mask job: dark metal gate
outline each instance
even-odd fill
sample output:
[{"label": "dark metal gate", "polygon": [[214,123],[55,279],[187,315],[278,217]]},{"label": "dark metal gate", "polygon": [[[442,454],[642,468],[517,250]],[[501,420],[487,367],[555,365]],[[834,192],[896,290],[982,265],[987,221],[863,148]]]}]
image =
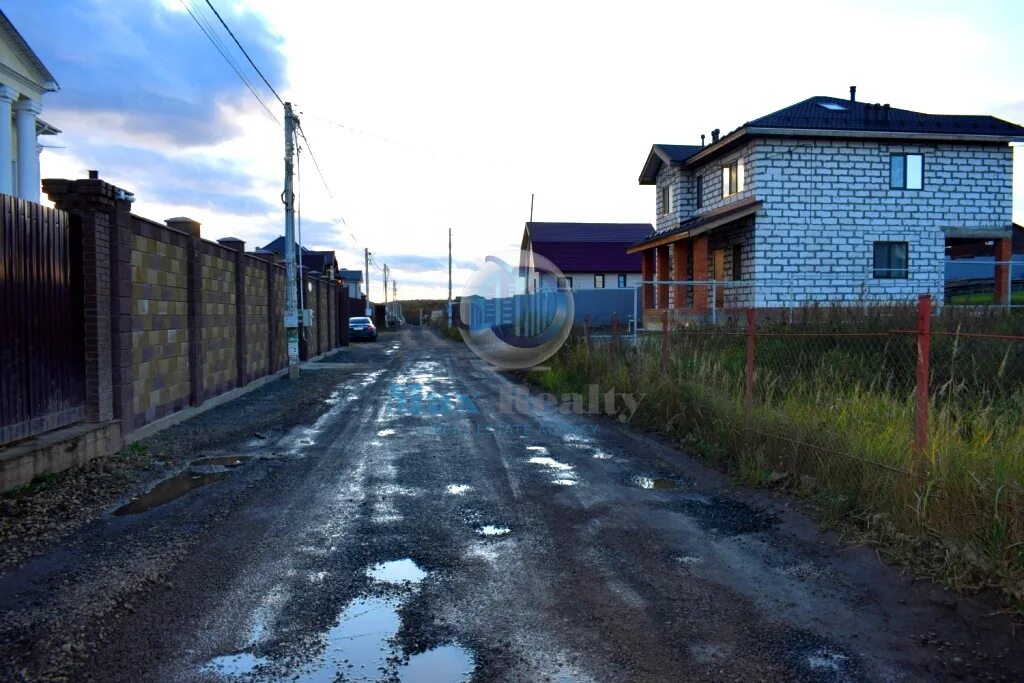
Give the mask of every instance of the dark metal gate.
[{"label": "dark metal gate", "polygon": [[0,445],[73,423],[84,418],[84,391],[83,310],[81,276],[80,228],[71,228],[67,213],[5,195],[0,195],[0,368]]}]

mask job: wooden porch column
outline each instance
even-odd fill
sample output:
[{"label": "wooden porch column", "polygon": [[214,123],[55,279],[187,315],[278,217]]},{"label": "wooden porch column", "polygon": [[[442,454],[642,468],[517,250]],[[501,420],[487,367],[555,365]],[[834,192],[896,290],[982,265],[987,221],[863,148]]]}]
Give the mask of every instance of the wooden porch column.
[{"label": "wooden porch column", "polygon": [[[669,248],[667,244],[656,248],[657,250],[657,280],[662,281],[670,280],[669,265]],[[660,309],[669,309],[669,285],[660,283],[657,287],[657,307]]]},{"label": "wooden porch column", "polygon": [[[672,274],[674,280],[681,281],[690,279],[690,275],[688,271],[688,256],[691,248],[690,242],[681,240],[673,244],[673,257]],[[676,286],[674,289],[674,309],[682,309],[686,307],[688,296],[688,287]]]},{"label": "wooden porch column", "polygon": [[[704,235],[696,238],[692,243],[693,255],[693,272],[692,276],[694,280],[705,281],[709,279],[709,246],[708,237]],[[709,285],[699,285],[694,287],[693,301],[695,310],[701,312],[707,312],[709,308]]]},{"label": "wooden porch column", "polygon": [[[654,249],[647,249],[641,252],[642,260],[642,281],[647,282],[654,279]],[[649,309],[654,307],[654,287],[650,284],[643,284],[641,291],[641,302],[643,310]],[[642,317],[643,311],[639,313]]]},{"label": "wooden porch column", "polygon": [[1010,270],[1009,262],[1012,257],[1012,240],[1008,238],[995,240],[995,275],[993,304],[1004,305],[1009,303],[1011,294],[1009,282]]}]

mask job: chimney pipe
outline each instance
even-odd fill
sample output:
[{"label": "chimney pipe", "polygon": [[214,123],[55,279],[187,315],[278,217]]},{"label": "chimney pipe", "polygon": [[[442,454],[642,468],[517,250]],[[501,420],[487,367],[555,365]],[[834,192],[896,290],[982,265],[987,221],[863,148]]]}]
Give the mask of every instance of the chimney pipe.
[{"label": "chimney pipe", "polygon": [[711,133],[712,137],[712,144],[717,143],[719,140],[720,133],[720,129],[715,128]]},{"label": "chimney pipe", "polygon": [[853,85],[851,85],[849,91],[850,89],[850,102],[852,103],[856,101],[856,94],[857,86]]},{"label": "chimney pipe", "polygon": [[99,174],[98,170],[89,170],[88,173],[88,178],[91,179],[99,179]]},{"label": "chimney pipe", "polygon": [[882,120],[888,123],[889,119],[890,105],[887,103],[882,106]]},{"label": "chimney pipe", "polygon": [[705,134],[701,134],[701,147],[705,146],[705,138],[706,138]]}]

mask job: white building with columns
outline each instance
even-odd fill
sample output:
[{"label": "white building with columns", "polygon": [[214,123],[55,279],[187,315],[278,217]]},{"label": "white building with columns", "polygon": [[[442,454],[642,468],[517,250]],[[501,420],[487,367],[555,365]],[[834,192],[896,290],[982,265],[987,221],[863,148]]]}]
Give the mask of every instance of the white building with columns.
[{"label": "white building with columns", "polygon": [[38,142],[40,135],[55,135],[61,132],[38,117],[42,110],[42,99],[45,93],[58,91],[59,87],[52,75],[5,15],[0,11],[0,192],[36,202],[40,201],[40,171],[39,156],[42,148]]}]

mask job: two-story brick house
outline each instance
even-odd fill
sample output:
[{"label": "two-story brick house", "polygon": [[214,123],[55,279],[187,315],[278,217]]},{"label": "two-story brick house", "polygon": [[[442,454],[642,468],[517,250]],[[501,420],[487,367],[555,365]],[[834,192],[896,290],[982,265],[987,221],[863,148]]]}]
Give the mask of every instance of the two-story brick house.
[{"label": "two-story brick house", "polygon": [[[643,309],[706,310],[713,304],[720,307],[771,307],[826,303],[848,304],[911,299],[924,292],[942,301],[946,244],[995,240],[998,260],[1009,260],[1012,223],[1012,141],[1024,141],[1024,128],[991,116],[930,115],[855,101],[855,87],[849,99],[816,96],[743,125],[721,138],[716,130],[709,145],[653,145],[640,176],[640,185],[656,185],[657,232],[628,249],[642,255],[644,281],[716,281],[722,286],[643,286]],[[997,273],[996,300],[1007,296],[1005,275]]]}]

